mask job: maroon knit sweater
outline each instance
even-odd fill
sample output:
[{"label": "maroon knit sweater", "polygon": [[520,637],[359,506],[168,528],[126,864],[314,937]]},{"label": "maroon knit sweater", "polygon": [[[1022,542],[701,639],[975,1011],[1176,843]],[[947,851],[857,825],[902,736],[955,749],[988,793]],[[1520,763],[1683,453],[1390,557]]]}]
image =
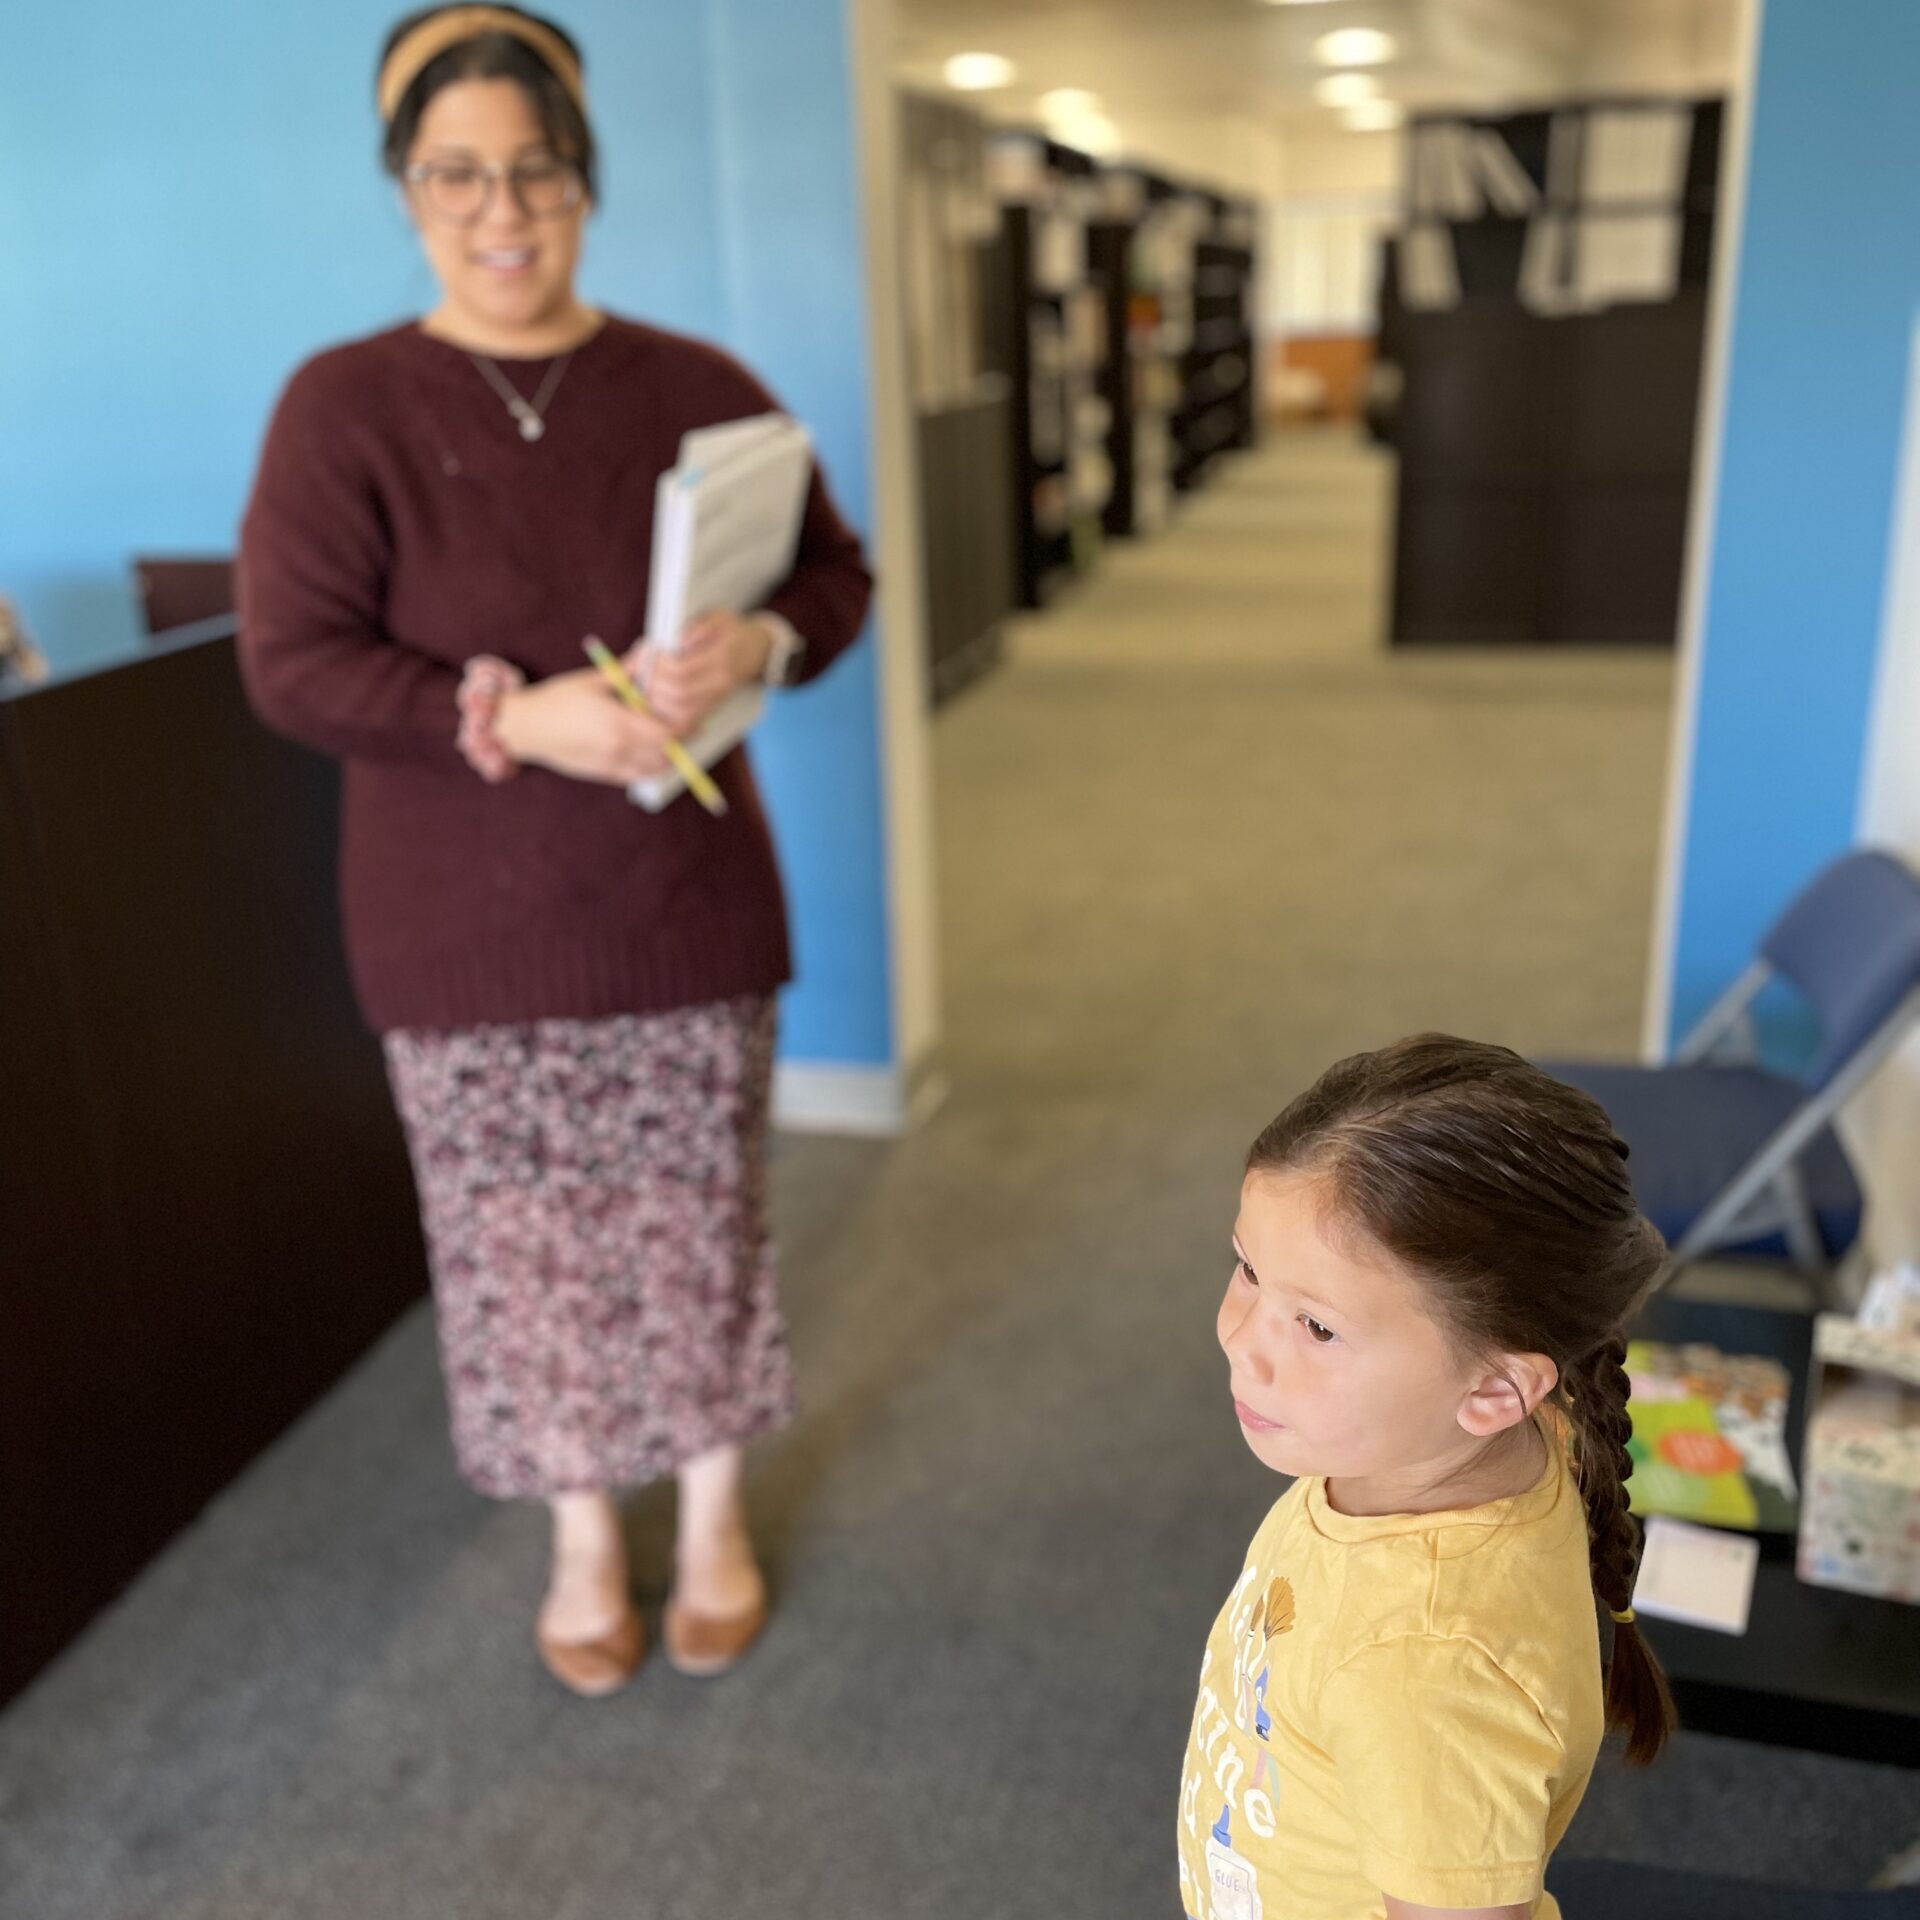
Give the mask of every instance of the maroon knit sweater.
[{"label": "maroon knit sweater", "polygon": [[[465,352],[408,324],[322,353],[295,372],[274,413],[243,527],[239,574],[242,669],[255,709],[272,728],[344,761],[341,885],[349,962],[364,1017],[379,1031],[648,1012],[774,989],[791,975],[784,904],[770,836],[744,749],[714,769],[731,810],[716,820],[685,794],[655,816],[629,803],[623,791],[528,767],[497,787],[480,779],[457,753],[455,695],[465,661],[486,652],[516,663],[532,680],[583,666],[582,637],[597,633],[618,651],[643,633],[655,487],[688,429],[764,412],[777,405],[753,376],[715,347],[612,317],[574,356],[549,404],[545,437],[529,444]],[[806,642],[804,677],[816,675],[858,635],[871,576],[816,471],[794,573],[768,602]],[[530,400],[552,362],[498,363]]]}]

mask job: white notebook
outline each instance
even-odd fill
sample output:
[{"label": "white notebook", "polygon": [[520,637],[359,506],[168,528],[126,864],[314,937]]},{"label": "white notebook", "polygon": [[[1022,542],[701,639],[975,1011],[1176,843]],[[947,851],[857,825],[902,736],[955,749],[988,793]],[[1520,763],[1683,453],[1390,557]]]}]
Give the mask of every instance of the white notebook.
[{"label": "white notebook", "polygon": [[[689,432],[683,439],[677,464],[658,480],[646,632],[665,650],[673,650],[691,618],[709,611],[745,612],[756,606],[792,572],[812,467],[812,447],[804,427],[777,412]],[[757,686],[740,689],[710,715],[685,745],[698,765],[709,768],[744,737],[764,711],[764,691]],[[682,778],[670,769],[664,776],[631,784],[628,797],[649,811],[659,811],[685,790]]]}]

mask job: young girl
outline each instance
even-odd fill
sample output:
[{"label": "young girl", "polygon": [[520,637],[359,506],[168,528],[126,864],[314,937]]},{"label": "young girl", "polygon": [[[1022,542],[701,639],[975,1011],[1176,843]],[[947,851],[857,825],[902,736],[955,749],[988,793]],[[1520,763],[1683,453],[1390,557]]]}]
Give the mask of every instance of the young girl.
[{"label": "young girl", "polygon": [[[1634,1206],[1621,1143],[1596,1103],[1501,1048],[1427,1035],[1338,1063],[1264,1131],[1250,1153],[1218,1328],[1242,1435],[1260,1462],[1296,1480],[1264,1522],[1209,1639],[1183,1779],[1178,1826],[1180,1888],[1191,1920],[1416,1920],[1436,1912],[1492,1920],[1559,1914],[1542,1875],[1581,1798],[1607,1726],[1625,1730],[1631,1761],[1651,1760],[1674,1723],[1664,1678],[1632,1620],[1638,1537],[1627,1510],[1625,1327],[1664,1257],[1660,1237]],[[1612,1620],[1603,1680],[1600,1611]]]}]

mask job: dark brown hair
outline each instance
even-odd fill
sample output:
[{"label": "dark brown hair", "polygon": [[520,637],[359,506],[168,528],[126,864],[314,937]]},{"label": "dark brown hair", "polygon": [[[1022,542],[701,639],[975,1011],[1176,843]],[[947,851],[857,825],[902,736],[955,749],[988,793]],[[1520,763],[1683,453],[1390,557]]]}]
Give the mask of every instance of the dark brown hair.
[{"label": "dark brown hair", "polygon": [[[437,92],[458,80],[507,78],[520,84],[529,96],[545,137],[558,158],[572,163],[580,172],[589,199],[598,205],[597,148],[588,118],[570,90],[532,45],[510,33],[490,30],[457,42],[427,63],[402,94],[383,135],[381,158],[386,171],[398,180],[404,169],[426,107]],[[384,42],[376,72],[406,35],[447,8],[436,5],[414,12],[397,23]],[[503,7],[556,35],[584,70],[584,58],[572,36],[554,22],[522,8]]]},{"label": "dark brown hair", "polygon": [[[1627,1150],[1597,1102],[1503,1048],[1429,1033],[1338,1062],[1264,1130],[1248,1155],[1249,1172],[1300,1171],[1323,1181],[1333,1219],[1363,1233],[1424,1285],[1434,1317],[1466,1356],[1543,1353],[1560,1369],[1552,1399],[1568,1417],[1587,1520],[1592,1581],[1598,1600],[1613,1613],[1629,1608],[1641,1545],[1623,1485],[1630,1474],[1625,1328],[1664,1262],[1664,1242],[1636,1206],[1626,1171]],[[1660,1664],[1634,1624],[1615,1624],[1605,1683],[1606,1722],[1628,1734],[1628,1760],[1643,1765],[1659,1751],[1676,1720]]]}]

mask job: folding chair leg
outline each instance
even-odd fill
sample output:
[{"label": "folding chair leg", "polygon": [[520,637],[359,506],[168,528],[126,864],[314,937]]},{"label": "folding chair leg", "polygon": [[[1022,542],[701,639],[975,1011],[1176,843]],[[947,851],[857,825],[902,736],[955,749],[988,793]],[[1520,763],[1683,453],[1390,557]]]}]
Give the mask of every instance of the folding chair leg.
[{"label": "folding chair leg", "polygon": [[1812,1105],[1800,1110],[1759,1152],[1698,1218],[1673,1250],[1670,1272],[1727,1243],[1727,1233],[1758,1195],[1774,1184],[1782,1167],[1787,1165],[1825,1121],[1827,1113]]},{"label": "folding chair leg", "polygon": [[1749,1063],[1758,1057],[1751,1030],[1750,1006],[1774,974],[1771,965],[1763,960],[1752,961],[1684,1036],[1672,1052],[1672,1065],[1687,1065],[1708,1060],[1718,1052],[1730,1037],[1737,1038],[1743,1063]]},{"label": "folding chair leg", "polygon": [[1790,1160],[1781,1167],[1772,1184],[1781,1206],[1783,1230],[1794,1266],[1809,1278],[1817,1282],[1825,1278],[1830,1264],[1820,1229],[1809,1200],[1802,1167],[1797,1160]]}]

